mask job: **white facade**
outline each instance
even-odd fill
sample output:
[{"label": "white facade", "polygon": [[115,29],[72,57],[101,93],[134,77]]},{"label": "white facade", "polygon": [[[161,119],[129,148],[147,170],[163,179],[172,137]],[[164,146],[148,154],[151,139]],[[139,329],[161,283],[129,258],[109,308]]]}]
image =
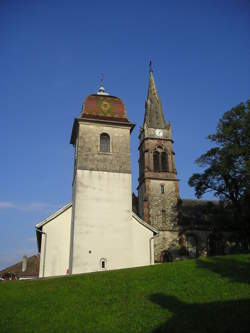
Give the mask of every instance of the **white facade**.
[{"label": "white facade", "polygon": [[154,240],[158,235],[158,231],[154,228],[146,223],[142,220],[134,213],[132,213],[132,230],[133,252],[133,266],[136,267],[154,264]]},{"label": "white facade", "polygon": [[112,269],[128,267],[133,266],[133,255],[131,217],[132,217],[131,178],[131,174],[83,170],[77,170],[75,177],[76,186],[75,187],[75,199],[73,203],[74,219],[72,220],[73,228],[72,236],[71,273],[79,273],[97,271],[101,268],[102,260],[105,260],[105,269]]},{"label": "white facade", "polygon": [[[128,218],[124,224],[124,231],[125,237],[119,234],[118,228],[113,231],[110,222],[107,229],[103,228],[103,233],[110,232],[112,236],[108,240],[108,246],[104,246],[105,244],[102,233],[94,233],[89,239],[91,240],[92,250],[84,246],[81,248],[86,249],[86,260],[88,264],[83,271],[80,266],[78,273],[98,271],[130,267],[135,267],[149,265],[154,263],[154,239],[157,234],[157,230],[143,221],[134,213],[130,211]],[[69,203],[57,212],[35,226],[42,231],[37,233],[39,241],[41,241],[40,254],[40,266],[39,277],[43,277],[65,275],[69,273],[70,251],[70,241],[72,214],[72,203]],[[129,231],[129,248],[124,244]],[[85,255],[77,261],[79,264],[84,261]],[[102,264],[103,260],[106,265],[103,269]],[[111,239],[115,243],[110,243]],[[73,274],[78,272],[73,270]]]},{"label": "white facade", "polygon": [[63,275],[67,274],[69,267],[70,239],[71,222],[72,214],[72,204],[70,203],[40,223],[36,225],[37,231],[38,244],[40,245],[40,262],[39,277],[54,276]]}]

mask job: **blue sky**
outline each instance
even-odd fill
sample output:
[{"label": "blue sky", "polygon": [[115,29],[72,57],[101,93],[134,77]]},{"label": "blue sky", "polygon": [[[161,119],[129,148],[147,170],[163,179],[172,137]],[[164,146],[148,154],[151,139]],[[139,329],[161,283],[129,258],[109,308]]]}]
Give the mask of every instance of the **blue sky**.
[{"label": "blue sky", "polygon": [[35,232],[34,225],[71,199],[73,160],[73,149],[69,142],[74,117],[78,116],[84,97],[99,90],[100,73],[104,73],[104,85],[107,91],[123,99],[129,119],[136,124],[131,140],[131,154],[133,177],[133,189],[136,190],[138,171],[138,131],[143,122],[145,97],[147,92],[149,59],[152,59],[156,84],[161,98],[166,119],[171,121],[181,197],[194,198],[194,192],[187,184],[188,179],[198,168],[194,163],[195,159],[209,148],[207,135],[214,132],[219,118],[230,108],[250,98],[250,2],[246,0],[224,0],[197,1],[193,0],[137,1],[97,1],[1,0],[0,5],[0,152],[1,156],[0,177],[0,268],[17,261],[25,254],[36,253]]}]

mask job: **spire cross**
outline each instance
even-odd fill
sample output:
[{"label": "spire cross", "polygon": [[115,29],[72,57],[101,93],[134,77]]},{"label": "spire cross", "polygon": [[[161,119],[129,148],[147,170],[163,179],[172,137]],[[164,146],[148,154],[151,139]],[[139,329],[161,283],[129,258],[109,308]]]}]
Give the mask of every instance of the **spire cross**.
[{"label": "spire cross", "polygon": [[103,86],[104,80],[104,75],[105,74],[101,73],[100,84],[100,86]]}]

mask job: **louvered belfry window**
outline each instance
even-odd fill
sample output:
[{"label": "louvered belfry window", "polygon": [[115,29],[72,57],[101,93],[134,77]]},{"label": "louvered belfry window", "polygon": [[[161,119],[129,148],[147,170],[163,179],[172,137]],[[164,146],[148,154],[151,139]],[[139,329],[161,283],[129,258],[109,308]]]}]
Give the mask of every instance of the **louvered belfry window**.
[{"label": "louvered belfry window", "polygon": [[167,152],[164,151],[162,147],[158,146],[160,147],[156,147],[155,151],[153,153],[153,162],[154,172],[169,172],[168,156]]},{"label": "louvered belfry window", "polygon": [[156,151],[153,153],[153,157],[154,171],[156,172],[160,171],[160,163],[159,159],[160,155],[158,151]]},{"label": "louvered belfry window", "polygon": [[100,152],[110,152],[110,136],[106,133],[102,133],[100,136]]},{"label": "louvered belfry window", "polygon": [[162,171],[166,171],[164,172],[168,171],[168,163],[167,156],[166,152],[162,152],[161,155],[161,167]]}]

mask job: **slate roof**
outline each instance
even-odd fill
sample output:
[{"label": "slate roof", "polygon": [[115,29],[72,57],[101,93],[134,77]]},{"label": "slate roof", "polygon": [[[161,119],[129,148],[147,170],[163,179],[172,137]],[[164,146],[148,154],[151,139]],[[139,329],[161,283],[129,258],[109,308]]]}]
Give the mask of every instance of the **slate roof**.
[{"label": "slate roof", "polygon": [[23,273],[22,270],[22,261],[19,262],[4,269],[0,271],[0,276],[6,273],[12,272],[13,273],[18,277],[38,277],[39,275],[39,269],[40,259],[39,255],[34,255],[27,258],[27,267],[25,271]]}]

